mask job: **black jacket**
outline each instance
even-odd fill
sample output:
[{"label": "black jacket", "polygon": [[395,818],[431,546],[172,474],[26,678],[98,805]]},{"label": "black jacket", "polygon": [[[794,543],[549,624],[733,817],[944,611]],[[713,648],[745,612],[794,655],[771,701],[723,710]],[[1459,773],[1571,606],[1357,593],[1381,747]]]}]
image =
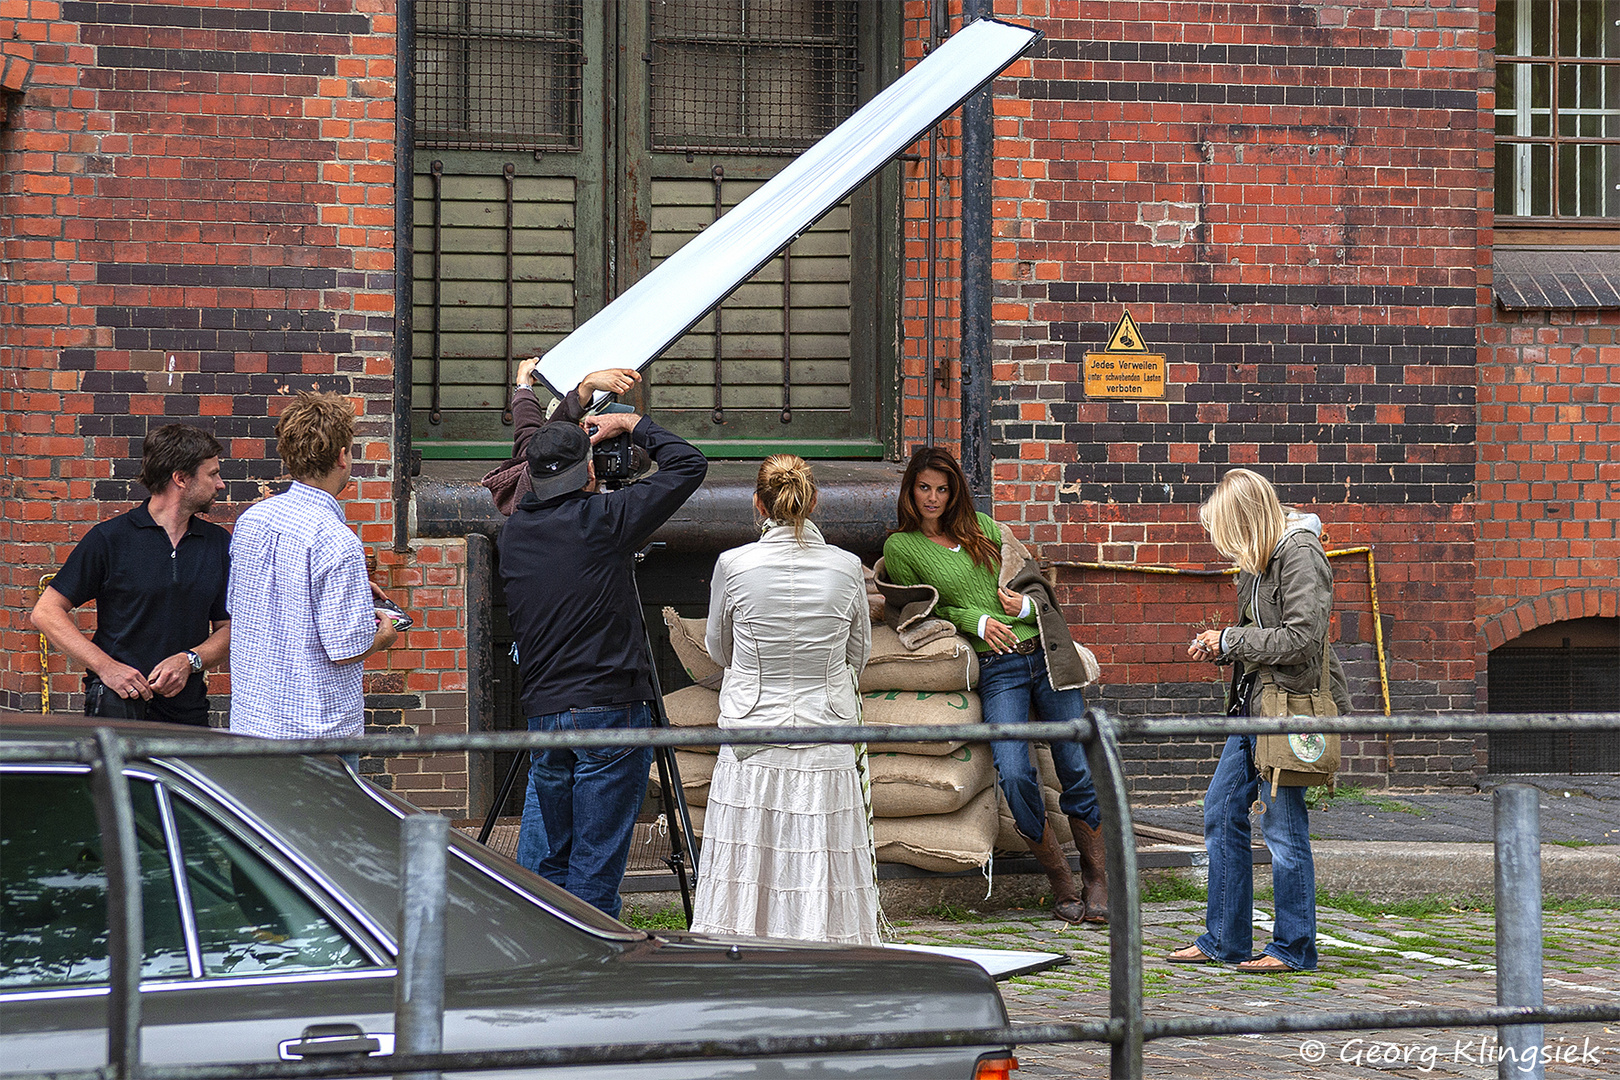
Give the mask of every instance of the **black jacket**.
[{"label": "black jacket", "polygon": [[632,432],[632,441],[646,448],[658,468],[654,474],[613,492],[593,494],[576,492],[543,501],[527,494],[502,529],[499,541],[500,567],[522,672],[522,705],[528,718],[582,708],[651,700],[653,693],[645,627],[635,591],[633,556],[702,483],[708,462],[696,448],[644,417]]}]

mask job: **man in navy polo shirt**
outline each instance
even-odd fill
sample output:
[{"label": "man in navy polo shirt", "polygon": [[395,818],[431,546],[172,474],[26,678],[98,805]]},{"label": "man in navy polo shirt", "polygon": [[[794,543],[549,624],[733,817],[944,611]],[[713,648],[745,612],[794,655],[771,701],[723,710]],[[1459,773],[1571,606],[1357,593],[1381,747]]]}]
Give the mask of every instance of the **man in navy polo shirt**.
[{"label": "man in navy polo shirt", "polygon": [[[226,598],[229,563],[229,533],[202,518],[225,486],[220,477],[221,446],[208,432],[172,423],[151,431],[144,441],[140,482],[151,494],[135,509],[95,525],[76,547],[33,608],[33,622],[54,647],[85,667],[86,715],[143,719],[208,726],[206,669],[223,664],[228,658],[230,635]],[[71,609],[94,600],[98,626],[88,639],[74,625]]]}]

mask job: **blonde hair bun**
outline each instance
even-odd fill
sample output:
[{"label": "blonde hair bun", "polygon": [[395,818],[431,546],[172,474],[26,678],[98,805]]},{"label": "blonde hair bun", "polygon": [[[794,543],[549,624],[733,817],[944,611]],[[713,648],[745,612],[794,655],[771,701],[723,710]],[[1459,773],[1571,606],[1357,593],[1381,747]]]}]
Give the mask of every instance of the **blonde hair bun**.
[{"label": "blonde hair bun", "polygon": [[767,458],[761,463],[756,482],[756,493],[768,517],[779,525],[793,525],[796,539],[802,542],[804,525],[814,510],[817,498],[817,489],[813,473],[809,464],[799,456],[790,454],[777,454]]}]

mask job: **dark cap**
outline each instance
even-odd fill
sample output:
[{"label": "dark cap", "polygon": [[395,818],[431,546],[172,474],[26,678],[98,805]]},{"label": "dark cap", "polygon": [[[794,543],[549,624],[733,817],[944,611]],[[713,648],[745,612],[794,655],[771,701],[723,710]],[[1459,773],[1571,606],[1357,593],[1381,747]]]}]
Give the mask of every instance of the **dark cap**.
[{"label": "dark cap", "polygon": [[591,446],[588,435],[578,425],[566,422],[545,423],[532,438],[525,450],[535,497],[543,501],[582,489],[588,481]]}]

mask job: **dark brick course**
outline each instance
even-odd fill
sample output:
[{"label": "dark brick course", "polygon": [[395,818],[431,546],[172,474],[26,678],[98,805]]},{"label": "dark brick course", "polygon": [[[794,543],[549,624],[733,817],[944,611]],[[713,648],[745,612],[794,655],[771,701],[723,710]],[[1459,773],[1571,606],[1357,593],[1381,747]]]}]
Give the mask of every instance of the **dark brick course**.
[{"label": "dark brick course", "polygon": [[132,48],[121,46],[103,45],[98,50],[98,61],[104,68],[115,69],[121,68],[228,73],[234,74],[331,75],[336,71],[337,58],[333,56],[189,49]]},{"label": "dark brick course", "polygon": [[350,35],[371,33],[371,20],[363,15],[339,15],[305,11],[271,11],[224,7],[201,8],[184,5],[95,3],[70,1],[61,4],[61,18],[88,25],[167,27],[227,30],[255,30],[294,34]]}]

